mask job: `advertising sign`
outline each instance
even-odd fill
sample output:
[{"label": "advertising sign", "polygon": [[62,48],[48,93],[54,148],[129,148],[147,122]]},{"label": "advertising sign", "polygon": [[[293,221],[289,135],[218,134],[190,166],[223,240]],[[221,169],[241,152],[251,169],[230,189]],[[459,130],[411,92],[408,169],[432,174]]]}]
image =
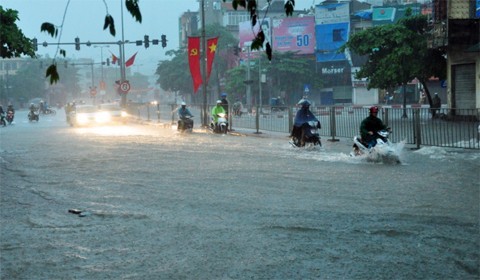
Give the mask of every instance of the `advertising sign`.
[{"label": "advertising sign", "polygon": [[349,3],[334,3],[336,4],[318,5],[315,8],[315,20],[316,24],[327,24],[343,22],[349,22],[350,18]]},{"label": "advertising sign", "polygon": [[312,15],[311,17],[305,17],[274,19],[273,22],[273,43],[272,47],[274,51],[284,52],[288,51],[297,52],[300,54],[313,54],[315,50],[315,19]]},{"label": "advertising sign", "polygon": [[348,41],[349,37],[349,30],[350,26],[348,21],[343,23],[328,24],[316,25],[316,40],[317,44],[316,55],[317,62],[338,61],[347,60],[346,56],[344,52],[339,53],[338,50]]},{"label": "advertising sign", "polygon": [[[247,58],[248,53],[248,49],[251,43],[255,38],[256,34],[260,31],[260,21],[258,21],[256,25],[252,27],[251,21],[245,21],[239,23],[239,46],[242,51],[239,56],[243,59]],[[263,50],[259,50],[261,51],[265,50],[265,45],[268,41],[272,46],[271,26],[271,22],[269,18],[265,18],[261,23],[262,29],[265,35],[265,40]],[[259,52],[259,51],[255,50],[250,52],[250,57],[257,57]]]}]

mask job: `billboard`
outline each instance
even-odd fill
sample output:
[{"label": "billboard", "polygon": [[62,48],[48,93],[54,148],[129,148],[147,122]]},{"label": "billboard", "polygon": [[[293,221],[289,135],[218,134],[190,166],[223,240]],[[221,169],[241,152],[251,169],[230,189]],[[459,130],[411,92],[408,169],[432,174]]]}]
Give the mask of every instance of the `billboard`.
[{"label": "billboard", "polygon": [[349,3],[334,3],[336,4],[318,5],[315,8],[315,20],[316,24],[327,24],[345,22],[349,22],[350,18]]},{"label": "billboard", "polygon": [[312,16],[308,17],[303,17],[275,19],[273,21],[273,29],[272,34],[273,42],[272,47],[273,51],[285,52],[289,51],[296,52],[300,54],[313,54],[315,50],[315,18]]},{"label": "billboard", "polygon": [[324,24],[320,25],[316,25],[316,58],[317,62],[340,61],[347,60],[345,53],[338,53],[339,48],[343,46],[347,42],[349,38],[349,29],[350,25],[349,22],[342,22],[344,23]]},{"label": "billboard", "polygon": [[[265,35],[265,40],[263,50],[259,50],[261,52],[265,50],[265,45],[268,41],[272,46],[271,26],[271,22],[269,18],[266,18],[262,21],[257,21],[256,25],[252,27],[251,21],[245,21],[239,23],[239,47],[243,50],[240,54],[240,58],[246,58],[248,54],[248,49],[251,43],[260,29],[260,24],[261,22],[262,29]],[[259,51],[256,50],[249,53],[251,57],[255,57],[258,55]]]}]

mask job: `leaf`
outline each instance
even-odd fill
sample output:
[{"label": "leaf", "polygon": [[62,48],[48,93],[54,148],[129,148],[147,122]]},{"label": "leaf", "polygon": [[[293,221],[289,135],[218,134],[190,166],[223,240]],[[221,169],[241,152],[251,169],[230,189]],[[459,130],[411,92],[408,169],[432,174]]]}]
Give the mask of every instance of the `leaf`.
[{"label": "leaf", "polygon": [[268,60],[271,61],[272,57],[272,50],[271,46],[269,42],[267,42],[266,45],[266,52]]},{"label": "leaf", "polygon": [[60,55],[63,55],[61,56],[66,57],[66,51],[64,49],[60,49]]},{"label": "leaf", "polygon": [[116,32],[114,24],[114,20],[112,16],[108,14],[107,14],[105,18],[104,25],[103,29],[105,30],[108,26],[111,35],[114,36],[116,35]]},{"label": "leaf", "polygon": [[252,25],[253,26],[255,26],[257,22],[257,16],[255,15],[253,15],[251,19]]},{"label": "leaf", "polygon": [[59,73],[58,75],[56,64],[54,63],[49,66],[46,71],[46,77],[50,77],[50,84],[53,84],[58,82],[59,78]]},{"label": "leaf", "polygon": [[56,29],[54,25],[50,23],[46,22],[43,22],[41,26],[41,32],[46,32],[51,35],[49,36],[56,37]]},{"label": "leaf", "polygon": [[127,9],[135,20],[140,23],[142,22],[142,17],[138,3],[139,0],[125,0],[125,4]]},{"label": "leaf", "polygon": [[285,4],[284,6],[285,12],[287,16],[293,16],[294,7],[295,5],[295,1],[293,0],[288,0]]}]

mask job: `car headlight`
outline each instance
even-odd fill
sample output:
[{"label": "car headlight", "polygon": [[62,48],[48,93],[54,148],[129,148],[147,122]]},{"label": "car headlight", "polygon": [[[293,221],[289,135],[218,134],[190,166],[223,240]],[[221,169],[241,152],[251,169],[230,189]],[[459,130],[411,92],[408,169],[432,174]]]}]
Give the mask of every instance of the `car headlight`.
[{"label": "car headlight", "polygon": [[102,123],[109,122],[111,118],[110,114],[107,112],[98,112],[95,116],[95,121],[98,123]]},{"label": "car headlight", "polygon": [[128,117],[128,113],[124,111],[121,111],[121,117]]}]

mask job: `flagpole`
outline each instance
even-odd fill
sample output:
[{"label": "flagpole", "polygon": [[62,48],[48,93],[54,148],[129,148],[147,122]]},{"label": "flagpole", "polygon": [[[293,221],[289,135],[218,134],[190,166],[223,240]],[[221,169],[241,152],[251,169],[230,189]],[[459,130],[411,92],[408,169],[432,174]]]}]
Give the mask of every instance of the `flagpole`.
[{"label": "flagpole", "polygon": [[203,51],[201,52],[202,72],[202,81],[203,101],[203,112],[202,125],[205,129],[206,128],[208,127],[208,123],[207,102],[207,83],[206,74],[207,76],[206,69],[206,51],[205,18],[205,0],[201,0],[201,6],[202,28],[202,33],[201,37],[202,43],[202,47]]}]

